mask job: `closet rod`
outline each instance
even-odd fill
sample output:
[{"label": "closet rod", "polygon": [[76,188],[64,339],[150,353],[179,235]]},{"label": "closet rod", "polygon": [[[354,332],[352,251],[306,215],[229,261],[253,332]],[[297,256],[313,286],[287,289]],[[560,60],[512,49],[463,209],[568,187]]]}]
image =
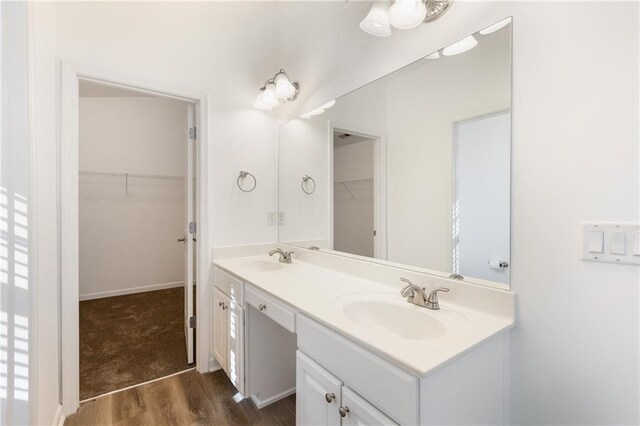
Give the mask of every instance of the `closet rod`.
[{"label": "closet rod", "polygon": [[164,175],[142,174],[125,173],[113,172],[108,172],[92,171],[82,170],[78,173],[81,175],[90,175],[122,177],[138,178],[161,179],[178,180],[182,180],[185,178],[180,176]]}]

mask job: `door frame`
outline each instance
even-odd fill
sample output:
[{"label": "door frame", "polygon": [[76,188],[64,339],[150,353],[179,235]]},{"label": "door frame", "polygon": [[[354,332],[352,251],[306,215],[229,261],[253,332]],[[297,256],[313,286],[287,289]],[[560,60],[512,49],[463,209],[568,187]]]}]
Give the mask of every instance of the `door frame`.
[{"label": "door frame", "polygon": [[111,72],[98,70],[60,60],[59,100],[60,116],[58,159],[60,185],[59,218],[61,300],[60,304],[61,312],[60,322],[61,342],[61,382],[63,415],[67,416],[74,413],[79,407],[79,219],[78,211],[79,173],[78,132],[79,79],[144,92],[195,104],[197,136],[196,213],[198,232],[198,242],[195,255],[196,267],[196,310],[197,314],[196,335],[196,370],[201,373],[209,372],[210,295],[208,279],[211,256],[209,248],[209,190],[208,169],[209,165],[208,114],[208,93],[176,89],[164,84],[145,81]]},{"label": "door frame", "polygon": [[328,203],[329,207],[328,228],[328,247],[333,251],[334,213],[334,131],[341,131],[346,132],[356,135],[369,138],[374,140],[374,226],[376,233],[374,240],[374,259],[387,260],[387,231],[386,186],[386,170],[387,166],[386,149],[386,137],[384,132],[372,130],[336,122],[328,121],[329,157],[329,180],[331,184],[328,189]]}]

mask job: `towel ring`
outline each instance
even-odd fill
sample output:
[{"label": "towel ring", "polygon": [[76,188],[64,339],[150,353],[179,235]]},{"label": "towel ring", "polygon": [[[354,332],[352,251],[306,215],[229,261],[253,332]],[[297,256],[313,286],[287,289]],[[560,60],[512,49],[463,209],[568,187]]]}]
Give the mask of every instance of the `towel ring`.
[{"label": "towel ring", "polygon": [[[314,193],[316,189],[316,183],[314,179],[309,175],[304,175],[302,178],[301,187],[304,193],[309,194],[309,195]],[[309,180],[313,182],[313,188],[311,191],[307,191],[305,188],[305,182],[306,184]]]},{"label": "towel ring", "polygon": [[[252,173],[245,171],[241,170],[237,179],[237,185],[240,190],[247,193],[251,192],[255,189],[257,185],[257,181],[255,177]],[[253,186],[249,189],[245,189],[241,186],[240,181],[242,179],[247,178],[245,177],[250,176],[253,180]]]}]

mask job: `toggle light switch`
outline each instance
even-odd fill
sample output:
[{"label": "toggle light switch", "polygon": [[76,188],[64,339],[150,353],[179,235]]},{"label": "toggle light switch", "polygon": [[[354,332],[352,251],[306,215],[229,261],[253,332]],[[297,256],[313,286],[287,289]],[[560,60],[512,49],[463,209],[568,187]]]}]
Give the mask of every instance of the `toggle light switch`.
[{"label": "toggle light switch", "polygon": [[632,250],[632,254],[635,256],[640,256],[640,232],[636,232],[632,234],[632,243],[633,245]]},{"label": "toggle light switch", "polygon": [[604,253],[604,232],[600,231],[590,231],[588,234],[588,249],[590,253]]},{"label": "toggle light switch", "polygon": [[626,255],[626,233],[622,232],[611,232],[611,237],[609,251],[610,254],[621,255]]}]

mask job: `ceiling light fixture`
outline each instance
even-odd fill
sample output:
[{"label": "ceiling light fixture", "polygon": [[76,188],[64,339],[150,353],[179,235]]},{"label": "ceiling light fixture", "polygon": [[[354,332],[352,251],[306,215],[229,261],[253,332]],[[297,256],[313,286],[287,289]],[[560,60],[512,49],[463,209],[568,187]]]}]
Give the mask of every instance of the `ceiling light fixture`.
[{"label": "ceiling light fixture", "polygon": [[392,0],[390,7],[388,2],[379,1],[374,3],[369,12],[359,25],[362,30],[372,35],[382,37],[388,37],[391,33],[391,26],[400,29],[409,29],[417,27],[421,23],[434,21],[444,14],[449,8],[453,0]]},{"label": "ceiling light fixture", "polygon": [[280,105],[280,102],[285,103],[288,101],[294,101],[297,97],[299,93],[300,87],[297,82],[291,82],[288,76],[284,70],[280,68],[280,71],[273,77],[267,80],[262,88],[260,88],[260,93],[253,106],[256,108],[261,109],[270,110]]}]

